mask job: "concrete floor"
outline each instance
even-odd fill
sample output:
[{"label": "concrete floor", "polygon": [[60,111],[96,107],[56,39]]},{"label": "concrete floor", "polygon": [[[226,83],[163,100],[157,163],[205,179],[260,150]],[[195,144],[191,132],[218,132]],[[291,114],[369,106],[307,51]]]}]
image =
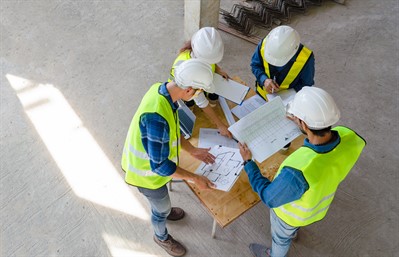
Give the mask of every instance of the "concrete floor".
[{"label": "concrete floor", "polygon": [[[178,49],[183,42],[183,1],[176,0],[94,1],[41,0],[29,1],[1,0],[1,36],[1,140],[0,215],[1,225],[0,256],[168,256],[153,243],[147,204],[135,189],[124,184],[119,162],[128,126],[142,96],[153,82],[165,81]],[[300,32],[303,42],[316,53],[316,85],[329,91],[335,98],[342,111],[342,118],[339,123],[353,128],[368,141],[368,145],[355,167],[340,187],[328,216],[322,221],[304,229],[298,242],[293,244],[288,256],[399,256],[398,197],[398,98],[398,1],[347,0],[345,7],[326,0],[321,7],[311,8],[307,15],[297,14],[290,24]],[[260,203],[222,231],[219,227],[215,240],[210,237],[212,219],[204,208],[184,184],[177,184],[171,195],[173,203],[187,209],[187,217],[183,220],[169,225],[169,232],[188,247],[188,256],[242,257],[251,256],[247,245],[252,242],[270,244],[268,208]],[[225,57],[220,65],[231,74],[239,76],[251,86],[255,82],[248,65],[255,45],[221,31],[225,46]]]}]

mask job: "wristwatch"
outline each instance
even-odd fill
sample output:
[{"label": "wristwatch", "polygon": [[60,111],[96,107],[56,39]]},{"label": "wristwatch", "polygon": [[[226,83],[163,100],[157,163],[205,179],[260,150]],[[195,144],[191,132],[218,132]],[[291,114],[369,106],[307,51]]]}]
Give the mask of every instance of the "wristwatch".
[{"label": "wristwatch", "polygon": [[247,159],[249,160],[244,161],[243,165],[245,166],[248,162],[252,161],[252,159]]}]

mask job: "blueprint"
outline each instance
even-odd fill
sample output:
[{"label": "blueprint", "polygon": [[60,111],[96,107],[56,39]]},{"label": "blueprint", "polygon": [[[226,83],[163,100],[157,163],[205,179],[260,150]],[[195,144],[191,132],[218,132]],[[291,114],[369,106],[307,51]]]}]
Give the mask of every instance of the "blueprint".
[{"label": "blueprint", "polygon": [[196,174],[205,176],[212,182],[216,185],[216,189],[224,191],[229,191],[239,176],[241,171],[243,168],[243,160],[239,152],[239,149],[226,147],[220,145],[216,145],[211,148],[210,153],[214,155],[216,159],[214,164],[206,164],[202,162],[195,172]]},{"label": "blueprint", "polygon": [[300,135],[302,134],[297,125],[286,117],[285,108],[282,100],[278,95],[277,97],[263,105],[254,111],[250,113],[228,128],[236,139],[246,144],[251,151],[253,156],[258,162],[262,162]]}]

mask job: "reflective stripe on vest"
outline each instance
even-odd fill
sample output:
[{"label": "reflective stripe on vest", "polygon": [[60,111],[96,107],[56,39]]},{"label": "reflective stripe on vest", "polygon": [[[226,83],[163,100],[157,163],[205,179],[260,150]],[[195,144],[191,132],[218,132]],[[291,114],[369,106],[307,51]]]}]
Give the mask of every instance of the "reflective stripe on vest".
[{"label": "reflective stripe on vest", "polygon": [[[175,60],[170,71],[170,76],[169,74],[168,82],[170,82],[174,80],[174,72],[175,68],[181,64],[183,62],[192,58],[190,54],[191,52],[190,50],[186,50],[186,51],[181,52]],[[214,74],[215,72],[216,66],[215,64],[211,64],[211,67]]]},{"label": "reflective stripe on vest", "polygon": [[[129,154],[131,154],[137,157],[138,158],[149,161],[150,160],[148,155],[146,152],[142,152],[137,150],[130,144],[129,145],[129,151],[127,151],[125,147],[123,150],[123,154],[127,156],[124,157],[129,158]],[[134,167],[129,163],[128,164],[128,170],[129,170],[136,173],[141,176],[153,176],[157,174],[151,171],[153,170],[141,170],[137,169]],[[176,163],[178,162],[177,156],[173,158],[170,160]],[[176,147],[177,145],[177,141],[173,141],[175,142],[172,142],[172,146]]]},{"label": "reflective stripe on vest", "polygon": [[294,213],[289,211],[283,206],[281,206],[280,210],[286,214],[298,220],[305,222],[308,220],[313,218],[320,213],[325,211],[329,209],[330,204],[329,204],[326,206],[315,212],[314,212],[317,208],[320,205],[325,201],[326,201],[334,197],[335,193],[335,192],[323,198],[315,207],[306,209],[307,208],[303,208],[303,207],[293,203],[288,203],[294,208],[296,208],[304,212],[308,212],[313,214],[312,215],[306,218],[303,218],[298,216]]},{"label": "reflective stripe on vest", "polygon": [[[149,157],[147,153],[146,152],[142,152],[137,150],[129,143],[129,149],[130,153],[131,153],[139,158],[146,160],[149,160]],[[172,146],[175,147],[177,146],[177,140],[176,140],[172,142]],[[124,154],[129,154],[129,153],[124,147]]]},{"label": "reflective stripe on vest", "polygon": [[302,172],[310,188],[304,193],[300,199],[283,205],[273,209],[278,217],[291,226],[298,227],[308,225],[324,218],[334,198],[337,188],[342,181],[353,167],[360,155],[365,145],[365,141],[353,131],[345,127],[337,127],[332,130],[337,131],[340,137],[340,141],[336,147],[327,153],[318,153],[308,147],[301,147],[284,160],[279,169],[275,177],[279,175],[283,167],[290,167]]},{"label": "reflective stripe on vest", "polygon": [[[280,85],[280,89],[288,89],[301,72],[311,55],[312,51],[303,45],[302,48],[294,62],[285,77],[283,81]],[[262,43],[261,48],[261,55],[263,60],[263,64],[265,69],[265,72],[268,78],[271,78],[270,70],[269,65],[264,55],[264,50],[266,42],[266,38],[265,38]],[[264,89],[264,85],[260,85],[257,81],[256,85],[256,89],[259,94],[267,101],[267,96],[268,92]]]},{"label": "reflective stripe on vest", "polygon": [[149,157],[142,143],[140,127],[139,123],[142,115],[146,113],[156,113],[160,115],[168,122],[169,130],[169,154],[168,159],[178,164],[178,153],[180,149],[180,127],[177,112],[173,111],[167,98],[159,93],[159,88],[162,83],[155,83],[145,95],[139,107],[132,120],[125,143],[121,162],[122,168],[126,173],[125,180],[128,184],[151,189],[155,189],[159,188],[170,181],[171,177],[166,177],[160,176],[153,172],[150,165]]}]

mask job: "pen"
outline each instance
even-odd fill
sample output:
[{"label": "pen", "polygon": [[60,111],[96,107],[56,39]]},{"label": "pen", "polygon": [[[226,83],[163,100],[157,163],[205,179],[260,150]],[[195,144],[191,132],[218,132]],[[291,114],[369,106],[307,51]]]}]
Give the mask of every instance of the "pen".
[{"label": "pen", "polygon": [[[275,85],[276,82],[276,77],[274,74],[273,81]],[[272,95],[274,92],[274,86],[272,86]]]}]

